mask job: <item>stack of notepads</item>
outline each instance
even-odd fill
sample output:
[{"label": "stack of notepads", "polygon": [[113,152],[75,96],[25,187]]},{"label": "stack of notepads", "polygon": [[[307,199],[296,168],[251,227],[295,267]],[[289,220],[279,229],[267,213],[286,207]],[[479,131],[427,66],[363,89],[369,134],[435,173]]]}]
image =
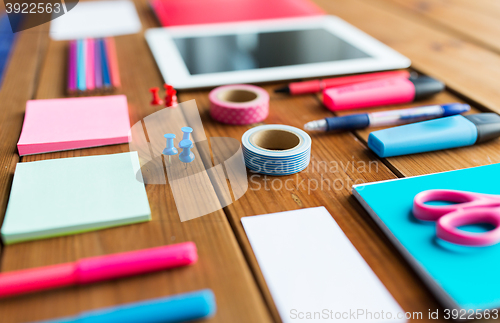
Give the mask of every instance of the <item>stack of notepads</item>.
[{"label": "stack of notepads", "polygon": [[[0,233],[3,243],[7,244],[77,233],[151,220],[151,214],[140,167],[139,157],[137,152],[42,160],[17,164],[6,214]],[[27,102],[24,124],[18,144],[19,156],[124,143],[128,143],[131,138],[127,99],[124,95],[86,97],[39,100],[31,100]],[[87,155],[92,153],[84,152],[76,155]]]},{"label": "stack of notepads", "polygon": [[83,39],[70,41],[69,47],[68,70],[68,78],[67,89],[69,94],[76,95],[86,95],[99,94],[110,91],[121,86],[115,43],[113,38],[106,38],[104,39]]},{"label": "stack of notepads", "polygon": [[130,122],[126,95],[113,95],[111,96],[102,96],[38,100],[29,100],[26,105],[25,117],[20,138],[17,145],[20,156],[108,145],[126,143],[130,142]]}]

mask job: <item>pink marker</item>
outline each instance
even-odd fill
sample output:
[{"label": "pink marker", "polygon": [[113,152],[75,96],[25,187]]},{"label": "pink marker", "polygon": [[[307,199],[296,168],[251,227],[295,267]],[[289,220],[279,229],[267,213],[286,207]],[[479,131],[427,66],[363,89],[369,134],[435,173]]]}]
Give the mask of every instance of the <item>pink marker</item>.
[{"label": "pink marker", "polygon": [[76,56],[77,54],[77,46],[76,41],[70,41],[69,46],[69,53],[68,64],[69,62],[68,71],[68,93],[72,93],[76,92],[77,88],[77,74],[76,76],[77,60]]},{"label": "pink marker", "polygon": [[192,241],[178,244],[135,251],[102,256],[82,259],[76,262],[11,272],[0,274],[0,297],[10,296],[78,284],[85,284],[124,277],[147,273],[192,264],[198,259],[196,246]]},{"label": "pink marker", "polygon": [[87,44],[87,56],[86,54],[87,61],[86,66],[87,72],[86,70],[87,75],[86,79],[87,83],[87,90],[91,91],[95,89],[95,78],[94,74],[95,66],[95,61],[94,56],[95,52],[94,47],[94,39],[88,39],[86,40]]},{"label": "pink marker", "polygon": [[118,88],[122,85],[121,84],[118,63],[117,58],[116,47],[114,39],[115,38],[109,37],[105,39],[105,44],[107,51],[106,51],[109,64],[109,68],[110,72],[111,80],[113,87]]},{"label": "pink marker", "polygon": [[371,107],[407,103],[427,98],[444,90],[445,86],[442,82],[426,76],[421,76],[417,78],[396,77],[366,82],[326,89],[323,93],[323,102],[327,108],[333,111]]}]

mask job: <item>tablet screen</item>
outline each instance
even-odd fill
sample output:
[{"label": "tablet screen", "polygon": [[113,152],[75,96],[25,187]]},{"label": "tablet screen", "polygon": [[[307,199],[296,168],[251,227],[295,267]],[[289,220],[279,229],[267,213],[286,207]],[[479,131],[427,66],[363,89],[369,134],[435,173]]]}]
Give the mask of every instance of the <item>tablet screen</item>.
[{"label": "tablet screen", "polygon": [[191,75],[248,70],[274,67],[328,62],[372,57],[324,29],[308,29],[300,30],[239,34],[181,38],[174,38],[175,43]]}]

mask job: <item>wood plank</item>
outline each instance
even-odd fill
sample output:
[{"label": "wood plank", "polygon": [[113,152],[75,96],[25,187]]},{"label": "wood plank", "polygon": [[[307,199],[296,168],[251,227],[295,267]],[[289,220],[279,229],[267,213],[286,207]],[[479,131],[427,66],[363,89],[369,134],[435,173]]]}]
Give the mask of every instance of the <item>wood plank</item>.
[{"label": "wood plank", "polygon": [[500,18],[500,4],[495,1],[487,1],[481,0],[475,1],[461,0],[387,0],[424,17],[435,23],[437,28],[441,28],[453,33],[457,36],[491,49],[500,53],[500,24],[498,23]]},{"label": "wood plank", "polygon": [[434,25],[416,14],[394,4],[379,0],[353,0],[349,1],[335,0],[315,0],[316,3],[328,13],[338,16],[410,58],[414,68],[426,74],[437,78],[445,82],[449,88],[493,111],[500,112],[500,82],[497,77],[500,72],[500,56],[493,52],[449,34],[441,30],[437,30]]},{"label": "wood plank", "polygon": [[[496,139],[482,144],[473,146],[418,154],[386,158],[386,162],[393,171],[401,176],[405,177],[439,172],[478,166],[486,165],[500,162],[500,139]],[[450,93],[444,92],[425,102],[432,104],[440,104],[463,101]],[[408,108],[423,105],[419,102],[395,107],[381,107],[373,109],[367,109],[359,110],[360,113],[373,111],[380,111],[392,109]],[[376,128],[370,128],[357,131],[358,137],[366,144],[370,132],[386,128],[388,127],[380,127]],[[478,108],[473,106],[469,113],[478,113],[482,112]],[[345,115],[349,112],[342,112],[337,115]]]},{"label": "wood plank", "polygon": [[[260,287],[267,301],[271,306],[275,320],[279,321],[279,316],[240,221],[241,217],[310,207],[325,206],[364,258],[405,311],[420,311],[425,312],[438,306],[432,295],[422,286],[420,281],[408,267],[362,208],[351,195],[352,184],[397,178],[351,133],[336,134],[317,134],[312,136],[313,142],[311,163],[308,168],[298,174],[280,177],[266,176],[249,173],[249,189],[243,197],[227,207],[225,211],[257,279]],[[270,115],[265,121],[266,124],[286,124],[301,128],[304,123],[331,115],[314,95],[292,97],[281,95],[271,94]],[[249,126],[222,125],[212,120],[209,115],[208,92],[204,91],[183,92],[180,96],[182,101],[195,99],[201,112],[203,124],[211,137],[223,137],[240,138]],[[271,93],[275,86],[270,85],[265,87]]]},{"label": "wood plank", "polygon": [[[392,47],[412,59],[415,67],[420,70],[425,70],[429,75],[438,77],[453,88],[459,90],[461,94],[484,105],[476,105],[475,109],[500,111],[498,107],[499,100],[494,93],[498,91],[499,79],[490,79],[491,73],[487,58],[500,62],[500,56],[466,42],[459,41],[443,32],[433,30],[425,21],[391,3],[375,0],[371,1],[357,0],[346,2],[335,0],[330,1],[316,0],[316,2],[326,10],[337,15]],[[476,146],[407,156],[388,158],[387,161],[395,172],[404,176],[410,176],[483,165],[500,162],[500,155],[498,151],[499,139]],[[448,93],[442,93],[427,102],[435,103],[460,102],[459,98]],[[422,105],[426,102],[418,102],[407,105],[401,105],[397,107],[381,107],[377,110],[402,108]],[[368,129],[358,132],[360,139],[366,140],[370,132],[377,129]],[[436,50],[437,41],[449,43],[443,49]],[[482,87],[488,82],[488,91]],[[458,41],[456,46],[451,46],[454,41]],[[365,112],[370,110],[359,110]],[[398,33],[393,32],[398,29]]]},{"label": "wood plank", "polygon": [[[3,220],[6,209],[16,163],[19,159],[16,146],[22,126],[26,100],[33,98],[35,92],[38,79],[37,77],[41,66],[41,59],[46,49],[47,43],[47,26],[39,26],[28,31],[17,34],[13,49],[11,53],[0,90],[0,100],[2,107],[0,110],[0,148],[0,224]],[[2,254],[2,247],[0,244],[0,257]],[[3,2],[0,11],[4,11]]]},{"label": "wood plank", "polygon": [[[147,223],[125,226],[71,236],[35,241],[6,246],[1,271],[9,271],[77,260],[81,258],[189,241],[194,241],[198,247],[199,261],[193,266],[80,287],[74,287],[0,300],[0,310],[3,322],[23,322],[71,315],[86,310],[207,288],[211,288],[215,292],[218,308],[216,316],[207,322],[271,322],[271,317],[224,213],[220,210],[200,218],[181,223],[169,185],[148,185],[146,189],[152,212],[152,221]],[[143,33],[115,38],[123,87],[119,93],[127,93],[130,115],[132,125],[159,109],[149,105],[150,96],[148,88],[162,84],[159,72],[144,40]],[[65,66],[67,42],[50,42],[41,75],[41,81],[36,93],[37,99],[65,97]],[[128,151],[128,145],[109,146],[23,157],[23,162],[47,159],[109,154]],[[144,26],[150,26],[154,23],[146,1],[138,2],[137,6]],[[10,136],[18,138],[20,127]],[[15,141],[10,148],[14,151]],[[22,114],[18,117],[22,123]]]},{"label": "wood plank", "polygon": [[[70,237],[52,239],[6,247],[6,257],[10,260],[1,266],[4,271],[74,260],[81,257],[135,249],[190,240],[200,242],[200,262],[193,267],[78,288],[71,288],[0,301],[0,311],[9,323],[72,314],[82,310],[200,288],[213,286],[218,298],[219,313],[213,321],[268,321],[269,317],[223,214],[219,212],[184,223],[179,222],[168,186],[148,185],[147,190],[154,218],[151,223],[117,228]],[[273,303],[240,223],[240,217],[312,206],[325,205],[360,252],[405,310],[426,312],[430,308],[436,308],[436,302],[371,221],[368,216],[350,194],[351,183],[388,179],[396,177],[355,137],[348,133],[339,135],[317,135],[313,137],[313,164],[299,175],[280,178],[281,188],[277,178],[250,177],[250,188],[246,195],[225,209],[232,227],[268,303]],[[148,106],[149,98],[148,87],[160,85],[160,77],[141,35],[117,37],[118,52],[124,91],[129,97],[131,120],[136,121],[157,110]],[[267,123],[282,123],[302,127],[304,122],[330,115],[313,96],[290,98],[272,95],[272,111]],[[37,92],[37,98],[63,97],[64,75],[59,59],[65,59],[64,43],[51,42],[42,77],[43,81]],[[208,114],[207,91],[180,93],[181,101],[196,98],[209,136],[224,136],[239,138],[249,127],[225,126],[212,122]],[[54,158],[111,153],[127,151],[127,145],[122,145],[35,156],[38,158]],[[137,2],[143,25],[154,26],[154,20],[145,2]],[[345,165],[353,161],[365,163],[366,168],[372,160],[378,162],[377,171],[363,172]],[[338,189],[308,191],[307,184],[328,183],[344,184]],[[394,168],[404,175],[420,162],[409,160]],[[426,165],[432,169],[443,160],[429,158]],[[331,161],[337,163],[337,171],[332,171]],[[274,319],[277,314],[274,306],[270,305]],[[291,183],[292,190],[286,189],[284,183]],[[422,66],[428,63],[419,56]],[[24,308],[33,309],[27,314]],[[342,6],[352,6],[342,1]],[[391,9],[390,16],[397,12]]]}]

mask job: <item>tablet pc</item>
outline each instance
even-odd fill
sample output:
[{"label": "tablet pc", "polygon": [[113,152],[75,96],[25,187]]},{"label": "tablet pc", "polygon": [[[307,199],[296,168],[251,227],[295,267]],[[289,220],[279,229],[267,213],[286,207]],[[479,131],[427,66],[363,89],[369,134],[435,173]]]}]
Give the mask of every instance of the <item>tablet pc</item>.
[{"label": "tablet pc", "polygon": [[405,68],[410,65],[410,60],[378,41],[337,17],[325,16],[279,19],[244,22],[157,28],[146,30],[146,38],[164,79],[168,83],[179,89],[206,87],[237,83],[250,83],[356,73]]}]

